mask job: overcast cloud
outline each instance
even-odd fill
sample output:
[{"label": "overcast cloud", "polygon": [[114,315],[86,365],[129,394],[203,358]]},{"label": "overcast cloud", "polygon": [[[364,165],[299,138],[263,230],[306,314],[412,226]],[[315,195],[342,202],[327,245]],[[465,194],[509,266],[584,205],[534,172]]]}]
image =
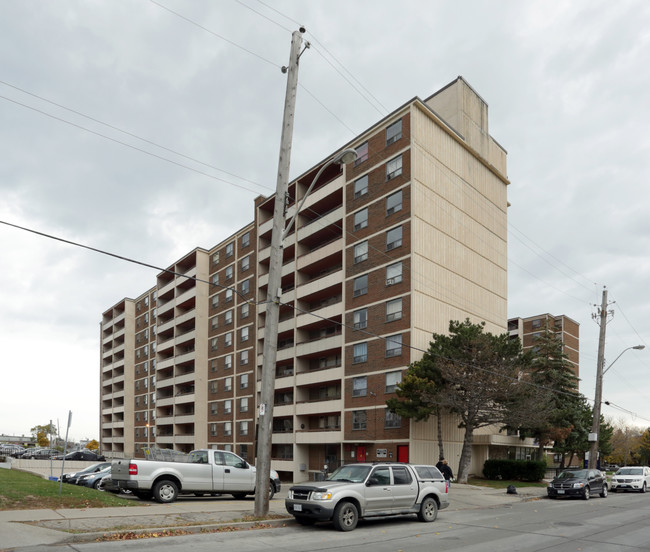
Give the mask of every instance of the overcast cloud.
[{"label": "overcast cloud", "polygon": [[[650,181],[650,4],[646,1],[433,1],[163,0],[29,1],[0,1],[0,219],[165,268],[195,246],[210,248],[253,219],[253,199],[274,192],[286,79],[279,68],[288,62],[291,33],[303,24],[312,47],[301,56],[291,175],[298,176],[413,96],[425,98],[461,74],[489,104],[490,134],[508,151],[509,201],[509,316],[566,315],[581,323],[581,392],[593,399],[599,328],[591,317],[606,285],[615,315],[607,327],[606,358],[610,362],[628,346],[646,344],[650,330],[650,307],[648,303],[650,210],[647,188]],[[125,296],[135,297],[155,284],[156,271],[0,224],[0,368],[1,372],[0,433],[27,434],[32,426],[54,420],[64,424],[69,409],[73,411],[72,437],[99,438],[99,323],[102,312]],[[650,427],[650,351],[628,351],[606,375],[603,397],[617,407],[603,406],[605,416]]]}]

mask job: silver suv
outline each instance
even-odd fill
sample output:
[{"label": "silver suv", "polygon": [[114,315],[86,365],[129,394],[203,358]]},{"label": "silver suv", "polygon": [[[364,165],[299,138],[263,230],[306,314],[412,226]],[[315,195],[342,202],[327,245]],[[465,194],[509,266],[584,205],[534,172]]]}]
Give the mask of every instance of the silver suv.
[{"label": "silver suv", "polygon": [[320,521],[332,521],[336,529],[343,531],[353,530],[361,518],[397,515],[416,514],[420,521],[431,522],[437,518],[438,510],[449,507],[449,489],[447,483],[437,468],[429,465],[415,465],[400,463],[359,463],[345,465],[336,470],[325,481],[292,486],[285,502],[286,509],[301,525],[310,525]]}]

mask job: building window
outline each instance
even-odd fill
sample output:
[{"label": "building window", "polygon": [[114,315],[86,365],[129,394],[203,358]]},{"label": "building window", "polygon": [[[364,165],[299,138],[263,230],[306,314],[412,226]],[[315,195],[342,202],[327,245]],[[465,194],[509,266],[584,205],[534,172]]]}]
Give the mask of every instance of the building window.
[{"label": "building window", "polygon": [[249,405],[249,401],[248,397],[244,397],[240,399],[240,412],[248,412]]},{"label": "building window", "polygon": [[216,372],[218,367],[217,366],[217,361],[216,359],[212,359],[210,362],[210,368],[212,372]]},{"label": "building window", "polygon": [[402,246],[402,226],[399,226],[390,230],[386,232],[386,250],[389,251],[398,247]]},{"label": "building window", "polygon": [[218,389],[218,386],[216,381],[211,381],[210,384],[210,392],[212,393],[216,393]]},{"label": "building window", "polygon": [[217,285],[219,284],[219,275],[220,274],[216,273],[212,276],[212,284],[216,286]]},{"label": "building window", "polygon": [[368,227],[368,209],[366,208],[359,211],[354,214],[354,230],[356,231]]},{"label": "building window", "polygon": [[212,258],[212,264],[218,264],[219,262],[220,255],[219,252],[215,252],[217,253],[213,253]]},{"label": "building window", "polygon": [[353,296],[356,297],[368,293],[368,274],[361,276],[354,279],[353,290]]},{"label": "building window", "polygon": [[390,195],[386,199],[386,216],[389,216],[394,213],[402,209],[402,190]]},{"label": "building window", "polygon": [[240,365],[246,365],[248,364],[249,356],[249,351],[247,350],[245,350],[240,353]]},{"label": "building window", "polygon": [[402,371],[395,371],[386,373],[385,378],[385,393],[395,393],[397,384],[401,383],[402,377]]},{"label": "building window", "polygon": [[353,347],[353,363],[359,363],[367,361],[367,343],[363,343],[355,344]]},{"label": "building window", "polygon": [[356,264],[367,260],[368,256],[368,241],[364,241],[359,243],[354,246],[354,263]]},{"label": "building window", "polygon": [[386,144],[387,146],[398,140],[402,137],[402,121],[401,119],[387,127],[386,132]]},{"label": "building window", "polygon": [[366,396],[367,392],[367,376],[357,377],[353,378],[353,396],[356,397],[362,396]]},{"label": "building window", "polygon": [[402,261],[386,266],[386,286],[394,285],[402,282]]},{"label": "building window", "polygon": [[226,369],[230,369],[232,368],[232,364],[233,356],[232,354],[229,354],[225,356],[224,368]]},{"label": "building window", "polygon": [[232,411],[232,400],[229,399],[224,401],[224,413],[226,414],[230,414]]},{"label": "building window", "polygon": [[352,430],[365,430],[367,426],[367,419],[366,410],[360,411],[353,411],[352,416]]},{"label": "building window", "polygon": [[362,196],[368,193],[368,175],[365,175],[354,182],[354,199]]},{"label": "building window", "polygon": [[394,428],[401,428],[401,416],[393,412],[386,408],[385,413],[385,426],[383,426],[387,429]]},{"label": "building window", "polygon": [[227,325],[232,324],[233,320],[233,310],[231,309],[224,313],[224,323]]},{"label": "building window", "polygon": [[215,316],[211,318],[211,327],[213,330],[218,328],[218,316]]},{"label": "building window", "polygon": [[242,374],[240,377],[240,389],[244,389],[248,388],[249,382],[249,374]]},{"label": "building window", "polygon": [[218,412],[218,403],[214,402],[210,403],[210,409],[211,415],[216,415]]},{"label": "building window", "polygon": [[232,242],[226,245],[226,257],[229,257],[233,255],[234,253],[234,243]]},{"label": "building window", "polygon": [[386,322],[391,322],[402,318],[402,298],[391,300],[386,302]]},{"label": "building window", "polygon": [[212,423],[211,425],[210,423],[210,433],[212,437],[217,436],[217,425],[216,423]]},{"label": "building window", "polygon": [[250,255],[246,255],[241,261],[241,270],[243,271],[247,271],[250,267]]},{"label": "building window", "polygon": [[228,281],[232,279],[234,274],[234,269],[233,265],[229,265],[231,266],[226,267],[225,273],[225,277],[226,281]]},{"label": "building window", "polygon": [[211,351],[216,351],[218,348],[218,339],[219,338],[215,337],[211,339],[210,343]]},{"label": "building window", "polygon": [[240,435],[244,436],[248,435],[248,431],[249,423],[248,421],[244,421],[240,422]]},{"label": "building window", "polygon": [[386,168],[386,181],[390,180],[402,174],[402,154],[387,163]]},{"label": "building window", "polygon": [[233,290],[229,288],[225,290],[225,301],[228,302],[232,301],[233,299]]},{"label": "building window", "polygon": [[532,321],[532,327],[533,329],[540,328],[542,325],[542,319],[536,319]]},{"label": "building window", "polygon": [[353,321],[355,329],[363,329],[367,327],[368,317],[368,309],[364,308],[353,312]]},{"label": "building window", "polygon": [[247,318],[249,315],[249,304],[247,303],[243,303],[241,306],[241,318]]},{"label": "building window", "polygon": [[241,284],[241,293],[244,295],[248,294],[250,289],[250,279],[246,279],[248,280],[244,280]]},{"label": "building window", "polygon": [[240,330],[240,334],[241,342],[244,342],[248,340],[249,338],[249,331],[250,327],[245,327]]},{"label": "building window", "polygon": [[224,381],[224,389],[227,393],[228,392],[232,390],[232,377],[226,377]]},{"label": "building window", "polygon": [[368,148],[368,142],[365,142],[356,148],[357,158],[354,163],[354,166],[356,166],[367,160],[369,151]]},{"label": "building window", "polygon": [[212,301],[212,307],[213,309],[218,307],[219,303],[219,300],[218,295],[214,295],[212,298],[211,303]]},{"label": "building window", "polygon": [[246,232],[246,233],[242,235],[241,242],[242,249],[244,247],[248,247],[250,244],[250,232]]},{"label": "building window", "polygon": [[[224,425],[224,436],[231,436],[232,434],[232,422],[225,422]],[[226,450],[228,450],[227,447]]]},{"label": "building window", "polygon": [[401,355],[402,351],[402,337],[401,333],[396,335],[387,337],[385,343],[385,357],[392,357]]}]

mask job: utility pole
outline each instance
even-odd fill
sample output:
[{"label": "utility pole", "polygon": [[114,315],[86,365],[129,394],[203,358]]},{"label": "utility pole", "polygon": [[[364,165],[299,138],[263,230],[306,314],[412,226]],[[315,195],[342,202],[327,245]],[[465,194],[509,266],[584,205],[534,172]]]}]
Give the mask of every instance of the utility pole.
[{"label": "utility pole", "polygon": [[600,330],[598,351],[596,380],[595,397],[593,409],[593,417],[591,433],[589,435],[589,440],[591,443],[589,454],[589,469],[597,467],[600,422],[602,395],[602,387],[603,377],[605,342],[607,318],[608,314],[607,307],[608,306],[607,299],[608,291],[605,287],[603,291],[601,306],[598,313],[593,315],[594,319],[599,320]]},{"label": "utility pole", "polygon": [[287,83],[275,199],[269,265],[269,278],[268,282],[261,382],[261,394],[258,417],[258,433],[256,471],[255,516],[263,516],[268,513],[269,507],[270,463],[276,361],[279,313],[279,302],[281,294],[281,276],[283,255],[282,244],[285,222],[286,199],[288,186],[294,117],[298,78],[298,64],[301,53],[302,35],[306,30],[302,27],[292,33],[292,39],[289,66],[281,69],[287,76]]}]

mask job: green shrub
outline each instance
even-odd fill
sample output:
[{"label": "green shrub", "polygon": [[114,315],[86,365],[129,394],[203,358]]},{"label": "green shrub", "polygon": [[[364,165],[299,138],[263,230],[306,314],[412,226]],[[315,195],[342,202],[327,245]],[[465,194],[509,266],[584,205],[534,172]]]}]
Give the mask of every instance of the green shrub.
[{"label": "green shrub", "polygon": [[546,463],[542,461],[506,460],[494,459],[496,460],[488,460],[484,463],[483,474],[486,479],[495,480],[501,479],[505,480],[538,481],[544,478],[546,467]]}]

